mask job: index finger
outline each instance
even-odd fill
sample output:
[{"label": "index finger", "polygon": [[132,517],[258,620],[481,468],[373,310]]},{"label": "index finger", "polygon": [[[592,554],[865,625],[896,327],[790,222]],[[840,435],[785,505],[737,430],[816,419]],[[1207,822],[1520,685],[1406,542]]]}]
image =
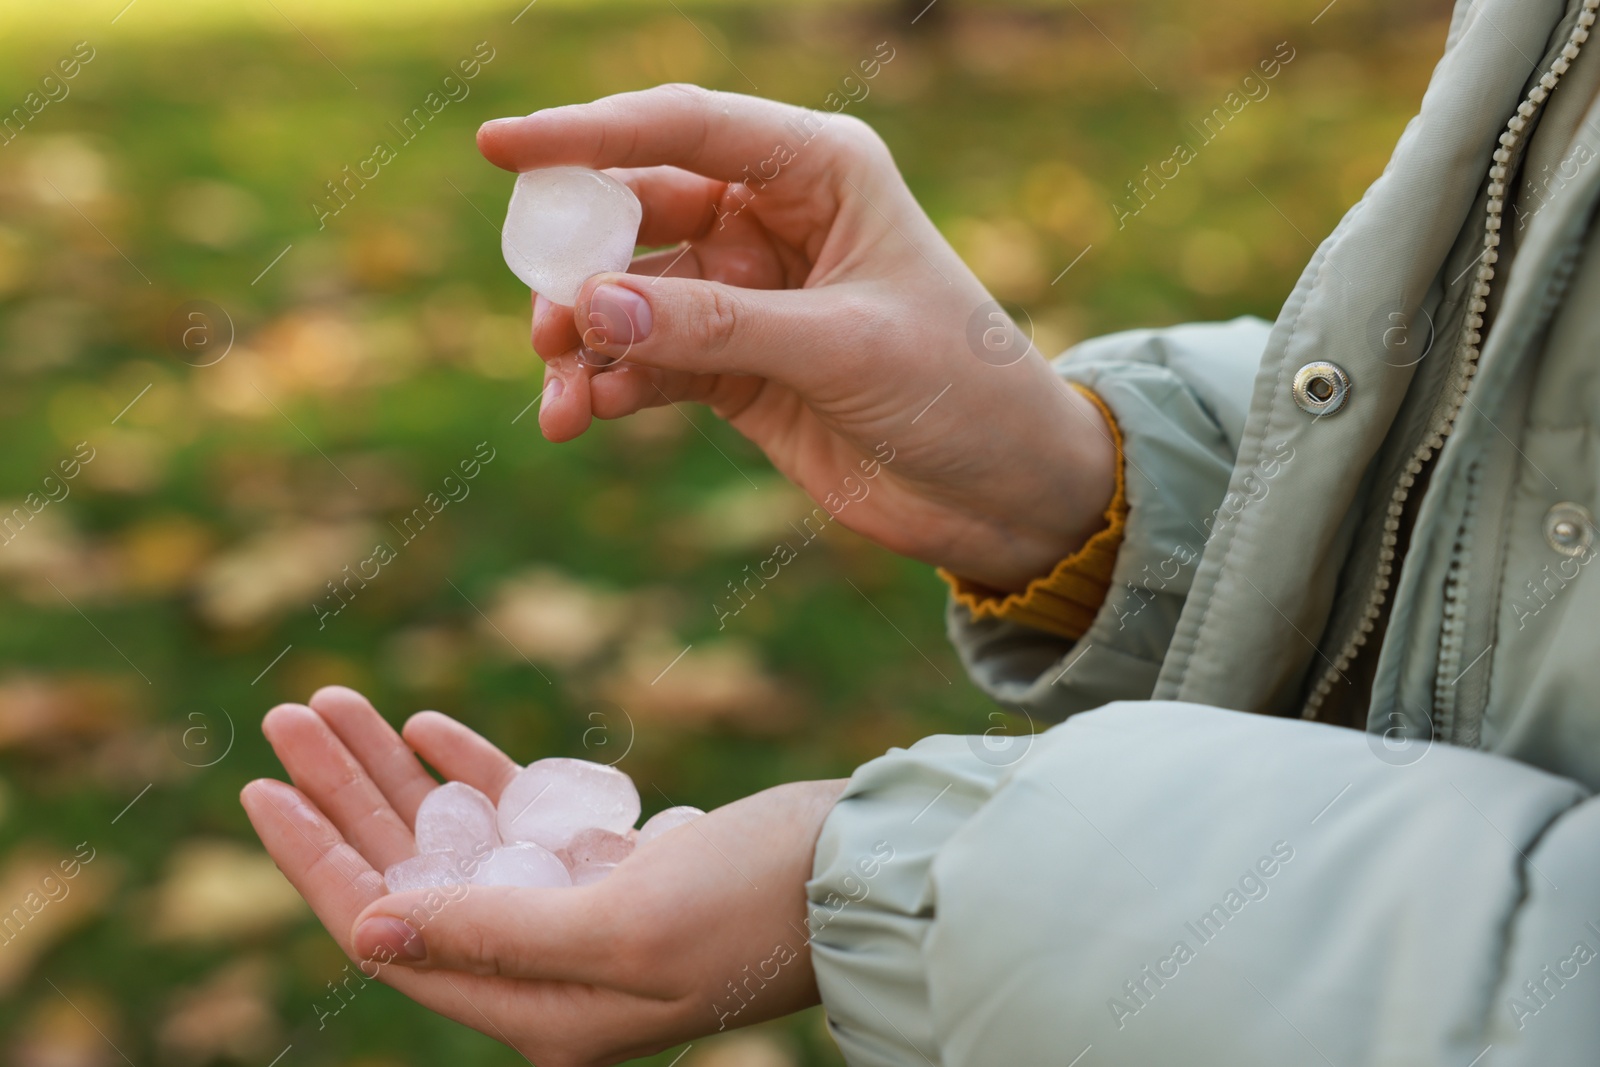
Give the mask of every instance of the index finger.
[{"label": "index finger", "polygon": [[398,734],[362,694],[343,686],[326,686],[313,693],[309,706],[321,716],[349,751],[363,767],[399,817],[409,827],[414,826],[416,811],[422,799],[438,785],[422,766]]},{"label": "index finger", "polygon": [[[357,961],[373,959],[372,952],[358,952],[351,930],[357,916],[388,895],[383,878],[300,791],[284,783],[261,778],[246,784],[239,797],[256,832],[273,860],[346,955]],[[361,967],[365,978],[377,977],[434,1010],[457,1017],[469,1025],[476,1025],[473,1018],[452,1010],[452,994],[429,977],[401,967],[384,966],[371,970]],[[405,952],[413,932],[391,927],[392,955],[376,957],[379,962],[389,962]],[[479,981],[463,975],[470,988]]]},{"label": "index finger", "polygon": [[496,746],[462,723],[436,711],[423,711],[412,716],[402,727],[402,737],[419,754],[449,780],[466,782],[497,803],[502,791],[522,768]]},{"label": "index finger", "polygon": [[671,84],[602,98],[593,102],[546,109],[524,117],[494,120],[481,126],[477,139],[480,152],[493,164],[514,172],[559,165],[579,165],[593,168],[674,166],[723,181],[748,181],[752,169],[775,157],[776,146],[782,141],[793,158],[837,116],[749,96],[704,89],[693,85]]},{"label": "index finger", "polygon": [[416,854],[411,828],[400,819],[361,763],[350,752],[323,718],[306,705],[285,704],[273,708],[263,720],[262,731],[297,787],[313,802],[348,842],[378,870]]},{"label": "index finger", "polygon": [[298,789],[272,779],[250,781],[241,792],[240,800],[256,832],[273,860],[347,954],[354,955],[349,937],[350,923],[363,909],[386,894],[382,873],[375,870]]}]

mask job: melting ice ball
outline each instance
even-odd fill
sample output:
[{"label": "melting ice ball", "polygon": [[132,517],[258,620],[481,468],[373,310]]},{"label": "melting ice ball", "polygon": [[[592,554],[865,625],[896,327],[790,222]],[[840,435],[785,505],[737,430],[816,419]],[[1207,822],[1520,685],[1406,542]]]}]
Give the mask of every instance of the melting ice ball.
[{"label": "melting ice ball", "polygon": [[693,806],[681,805],[665,809],[648,819],[639,830],[637,843],[641,845],[654,838],[705,814],[703,810]]},{"label": "melting ice ball", "polygon": [[624,860],[631,854],[635,846],[635,837],[598,828],[588,828],[578,832],[564,849],[558,853],[570,872],[573,885],[587,885],[604,879]]},{"label": "melting ice ball", "polygon": [[396,893],[415,889],[434,888],[469,883],[467,871],[471,865],[453,851],[427,852],[388,866],[384,878],[387,892]]},{"label": "melting ice ball", "polygon": [[558,305],[573,306],[583,282],[596,273],[625,271],[631,260],[642,216],[640,201],[626,185],[601,172],[573,165],[524,171],[517,178],[502,234],[502,255],[513,273],[532,289]]},{"label": "melting ice ball", "polygon": [[415,842],[418,854],[387,867],[384,881],[389,892],[456,886],[572,887],[590,885],[605,879],[630,857],[636,846],[705,814],[701,809],[684,806],[668,808],[649,819],[640,830],[632,828],[640,814],[640,798],[631,777],[611,766],[558,756],[537,761],[520,770],[502,792],[498,805],[477,789],[463,782],[448,782],[432,790],[420,804],[415,822]]},{"label": "melting ice ball", "polygon": [[532,762],[513,778],[501,795],[498,810],[500,835],[506,843],[531,841],[553,851],[565,848],[580,831],[594,827],[624,835],[637,821],[641,808],[638,791],[627,774],[609,766],[578,759],[555,757]]},{"label": "melting ice ball", "polygon": [[512,886],[530,888],[564,888],[573,884],[568,869],[555,854],[535,844],[523,843],[494,849],[482,862],[472,877],[472,884],[483,886]]},{"label": "melting ice ball", "polygon": [[415,820],[415,838],[417,851],[422,854],[451,851],[467,856],[479,855],[501,844],[495,806],[486,795],[466,783],[453,781],[442,785],[428,793],[421,802]]}]

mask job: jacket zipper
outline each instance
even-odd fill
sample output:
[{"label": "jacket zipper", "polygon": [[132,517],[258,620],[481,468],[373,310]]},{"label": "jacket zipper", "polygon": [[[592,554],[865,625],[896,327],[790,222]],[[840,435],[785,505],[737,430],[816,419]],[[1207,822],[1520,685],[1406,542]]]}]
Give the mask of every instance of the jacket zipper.
[{"label": "jacket zipper", "polygon": [[[1425,465],[1442,447],[1455,425],[1477,367],[1488,298],[1494,278],[1511,162],[1531,118],[1538,113],[1589,37],[1600,0],[1586,0],[1564,48],[1510,118],[1500,138],[1488,176],[1488,202],[1482,251],[1444,400],[1434,411],[1423,440],[1408,459],[1389,498],[1380,544],[1377,573],[1356,629],[1318,681],[1301,715],[1305,719],[1315,718],[1336,682],[1344,679],[1345,673],[1376,627],[1392,581],[1401,520],[1409,495]],[[1447,625],[1450,610],[1462,611],[1456,568],[1451,564],[1451,588],[1447,590]],[[1446,634],[1460,634],[1459,625]]]},{"label": "jacket zipper", "polygon": [[1466,498],[1446,574],[1443,615],[1434,683],[1433,710],[1433,732],[1435,737],[1455,742],[1460,710],[1456,684],[1462,673],[1461,662],[1467,634],[1467,588],[1464,580],[1473,555],[1472,520],[1476,511],[1480,485],[1479,467],[1475,464],[1467,472]]}]

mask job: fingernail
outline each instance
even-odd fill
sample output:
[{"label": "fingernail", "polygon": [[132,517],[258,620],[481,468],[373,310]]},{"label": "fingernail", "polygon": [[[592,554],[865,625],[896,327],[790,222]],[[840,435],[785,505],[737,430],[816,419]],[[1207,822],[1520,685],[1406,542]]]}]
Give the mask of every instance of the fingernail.
[{"label": "fingernail", "polygon": [[558,377],[551,380],[547,385],[545,389],[545,402],[549,403],[559,399],[565,390],[565,386],[564,381]]},{"label": "fingernail", "polygon": [[419,963],[426,955],[426,948],[420,935],[405,923],[397,919],[385,917],[377,917],[364,921],[356,932],[353,947],[362,958],[387,962],[398,959]]},{"label": "fingernail", "polygon": [[480,129],[485,129],[500,126],[509,123],[519,121],[520,116],[498,118],[486,121],[481,124]]},{"label": "fingernail", "polygon": [[586,346],[603,345],[627,346],[645,340],[651,331],[653,318],[648,302],[634,290],[619,285],[605,284],[595,289],[589,303],[589,329],[585,331],[583,339]]},{"label": "fingernail", "polygon": [[580,348],[578,352],[578,360],[585,365],[600,368],[608,367],[617,362],[622,357],[601,354],[585,346]]}]

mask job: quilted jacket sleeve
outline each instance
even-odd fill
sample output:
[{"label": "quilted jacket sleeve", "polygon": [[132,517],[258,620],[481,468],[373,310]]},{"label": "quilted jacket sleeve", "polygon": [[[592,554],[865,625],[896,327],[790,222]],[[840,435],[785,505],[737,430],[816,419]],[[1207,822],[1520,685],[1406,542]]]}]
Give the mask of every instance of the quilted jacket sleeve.
[{"label": "quilted jacket sleeve", "polygon": [[1600,1063],[1600,805],[1575,783],[1506,759],[1441,744],[1405,767],[1376,755],[1381,736],[1176,702],[1125,702],[1070,718],[997,766],[980,738],[935,737],[862,766],[823,829],[810,886],[814,966],[832,1027],[852,1067],[931,1064],[940,1067],[1133,1067],[1180,1062],[1197,1067],[1298,1064],[1571,1067]]},{"label": "quilted jacket sleeve", "polygon": [[[1115,700],[1150,697],[1204,546],[1215,524],[1250,501],[1244,494],[1225,499],[1256,373],[1270,327],[1259,319],[1242,318],[1232,322],[1124,332],[1084,342],[1056,360],[1059,374],[1094,391],[1111,410],[1122,433],[1128,521],[1109,592],[1091,628],[1076,643],[1017,623],[992,618],[977,620],[952,600],[947,615],[951,638],[975,682],[997,703],[1047,722]],[[1265,461],[1253,484],[1263,495],[1291,452]]]}]

